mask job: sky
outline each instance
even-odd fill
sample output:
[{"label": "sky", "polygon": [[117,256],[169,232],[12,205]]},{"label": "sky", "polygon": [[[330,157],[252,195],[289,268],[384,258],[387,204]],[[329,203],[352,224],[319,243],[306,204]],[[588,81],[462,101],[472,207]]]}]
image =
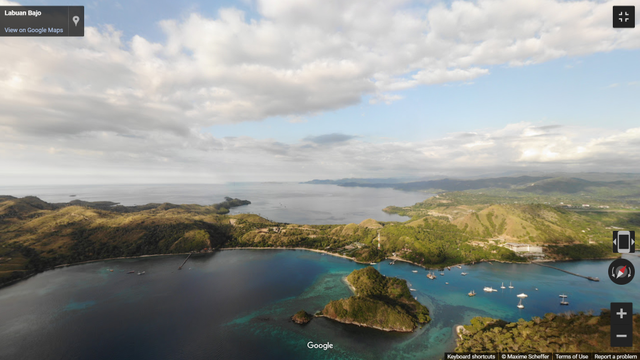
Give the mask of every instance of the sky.
[{"label": "sky", "polygon": [[[305,181],[313,179],[409,177],[413,178],[456,177],[515,172],[554,171],[640,172],[640,25],[633,29],[612,29],[612,1],[500,0],[455,1],[355,0],[329,0],[149,1],[77,1],[85,7],[85,36],[80,38],[0,38],[0,185],[139,183],[218,183],[242,181]],[[33,1],[22,5],[58,5],[50,1]],[[624,0],[624,4],[640,7],[640,0]],[[1,0],[0,5],[20,4]]]}]

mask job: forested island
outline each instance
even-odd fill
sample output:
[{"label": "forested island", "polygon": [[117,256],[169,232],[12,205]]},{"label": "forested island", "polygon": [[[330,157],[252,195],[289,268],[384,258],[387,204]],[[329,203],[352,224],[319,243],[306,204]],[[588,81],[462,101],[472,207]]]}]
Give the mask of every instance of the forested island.
[{"label": "forested island", "polygon": [[426,324],[430,321],[429,310],[412,297],[405,280],[385,277],[372,267],[367,267],[359,270],[355,270],[347,276],[346,280],[355,293],[353,297],[332,301],[326,305],[319,315],[339,322],[378,329],[383,331],[412,332],[417,326]]},{"label": "forested island", "polygon": [[[575,314],[571,313],[557,314],[549,313],[542,317],[533,317],[529,322],[521,319],[517,322],[510,323],[500,320],[483,317],[472,318],[470,325],[465,325],[459,336],[456,352],[588,352],[640,352],[640,346],[636,340],[632,348],[610,347],[610,313],[608,309],[602,309],[602,313],[598,316],[582,313]],[[634,321],[633,336],[637,339],[640,334],[640,314],[634,314]]]}]

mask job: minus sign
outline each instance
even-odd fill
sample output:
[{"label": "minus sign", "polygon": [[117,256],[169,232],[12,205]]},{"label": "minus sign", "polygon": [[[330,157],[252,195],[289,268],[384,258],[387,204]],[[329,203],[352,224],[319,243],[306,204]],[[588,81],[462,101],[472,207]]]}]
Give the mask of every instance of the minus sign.
[{"label": "minus sign", "polygon": [[625,338],[628,336],[625,334],[617,334],[616,337],[619,338]]}]

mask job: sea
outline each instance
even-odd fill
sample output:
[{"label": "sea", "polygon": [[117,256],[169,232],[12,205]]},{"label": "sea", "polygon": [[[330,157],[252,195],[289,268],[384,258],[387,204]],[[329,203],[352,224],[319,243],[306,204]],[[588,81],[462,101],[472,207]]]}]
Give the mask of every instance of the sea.
[{"label": "sea", "polygon": [[[294,324],[289,318],[301,309],[313,314],[330,301],[353,295],[343,279],[352,271],[367,266],[346,259],[303,250],[225,250],[191,257],[182,270],[177,270],[185,256],[165,256],[103,261],[50,270],[0,290],[0,359],[140,359],[219,359],[440,359],[455,347],[455,325],[468,323],[474,316],[487,316],[511,321],[567,311],[599,313],[613,302],[637,301],[640,297],[640,288],[632,283],[623,287],[612,283],[606,275],[610,260],[554,263],[557,267],[603,280],[594,282],[553,269],[527,264],[482,263],[444,270],[445,275],[431,281],[426,277],[427,271],[411,264],[385,261],[374,265],[382,274],[407,280],[416,298],[430,309],[432,322],[410,334],[388,333],[318,318],[305,325]],[[426,199],[430,194],[403,192],[389,189],[347,188],[330,185],[273,183],[266,184],[247,183],[223,185],[170,185],[27,187],[0,188],[0,193],[17,196],[36,195],[48,202],[65,202],[75,199],[90,201],[112,201],[130,205],[160,202],[209,204],[222,201],[225,195],[253,201],[251,205],[234,209],[233,213],[252,212],[280,222],[318,224],[357,223],[367,218],[402,221],[407,218],[386,214],[379,209],[389,205],[406,206]],[[519,310],[516,295],[525,292],[528,296]],[[640,268],[640,257],[631,254],[624,256]],[[568,296],[569,306],[560,306],[560,293]],[[499,292],[486,293],[481,290],[487,285]],[[501,283],[514,285],[513,289],[500,289]],[[478,295],[471,298],[466,295],[473,289]],[[326,350],[313,346],[325,343]]]},{"label": "sea", "polygon": [[0,186],[0,195],[25,196],[36,196],[45,201],[53,203],[62,203],[74,200],[95,201],[110,201],[129,206],[156,203],[192,204],[209,205],[222,202],[226,196],[251,201],[250,205],[233,208],[231,214],[247,213],[258,214],[272,221],[300,224],[337,224],[358,223],[366,219],[371,218],[381,221],[406,221],[408,217],[385,213],[381,210],[389,205],[402,206],[409,206],[425,200],[434,194],[386,189],[351,187],[342,187],[334,185],[294,183],[283,182],[279,183],[251,182],[247,183],[205,184],[119,185],[76,185],[54,186]]},{"label": "sea", "polygon": [[[558,267],[581,274],[601,277],[601,282],[594,282],[556,270],[531,264],[482,263],[444,270],[445,275],[431,281],[426,277],[427,271],[411,264],[397,262],[392,266],[386,260],[373,266],[383,274],[407,280],[415,291],[413,295],[430,309],[432,320],[428,325],[406,334],[384,332],[317,318],[306,325],[296,325],[289,318],[299,310],[315,313],[331,300],[345,298],[352,295],[343,278],[352,271],[367,266],[346,259],[303,250],[227,250],[190,258],[182,270],[177,270],[185,256],[170,256],[104,261],[51,270],[0,290],[0,359],[134,359],[138,360],[213,359],[440,359],[455,347],[454,326],[467,323],[475,316],[487,316],[512,321],[555,313],[584,311],[598,314],[612,302],[631,302],[640,298],[640,289],[632,283],[625,286],[616,285],[607,278],[608,261],[586,261],[555,263]],[[522,311],[516,307],[519,293],[527,294]],[[559,294],[567,294],[569,306],[560,306]],[[309,348],[310,344],[332,344],[329,349]],[[640,258],[634,255],[624,255],[640,268]],[[484,293],[483,286],[498,288],[498,292]],[[514,285],[513,289],[500,289],[501,283]],[[476,291],[476,297],[466,296],[471,289]]]}]

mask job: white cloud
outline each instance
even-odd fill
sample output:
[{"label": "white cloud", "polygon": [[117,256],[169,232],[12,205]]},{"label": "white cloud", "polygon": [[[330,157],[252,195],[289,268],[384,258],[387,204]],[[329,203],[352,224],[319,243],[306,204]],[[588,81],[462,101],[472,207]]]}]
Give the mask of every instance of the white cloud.
[{"label": "white cloud", "polygon": [[[589,137],[578,145],[573,134],[567,133],[561,139],[522,122],[451,145],[445,139],[422,143],[385,142],[373,145],[356,138],[335,144],[336,151],[308,142],[289,144],[246,138],[220,139],[202,133],[200,129],[216,124],[258,121],[271,116],[285,116],[292,122],[302,122],[304,117],[357,104],[366,95],[374,102],[393,102],[401,98],[397,91],[420,86],[453,82],[464,83],[489,74],[489,65],[525,66],[561,57],[640,47],[638,32],[612,30],[610,20],[612,2],[535,0],[524,1],[482,0],[429,7],[408,1],[258,0],[255,6],[262,18],[249,21],[241,11],[231,8],[221,9],[215,19],[194,13],[181,20],[164,20],[159,23],[167,38],[158,44],[138,36],[126,39],[112,26],[86,27],[84,38],[3,38],[0,43],[0,166],[16,176],[49,169],[52,174],[109,171],[133,174],[177,173],[220,174],[227,172],[244,179],[261,173],[297,173],[294,164],[314,164],[316,170],[338,175],[341,171],[424,171],[426,167],[469,166],[503,161],[516,167],[526,163],[551,163],[607,157],[633,158],[632,154],[620,153],[606,143],[623,139],[598,140]],[[238,171],[235,164],[243,164],[247,170]],[[482,161],[471,161],[475,151]]]},{"label": "white cloud", "polygon": [[[360,102],[364,95],[372,95],[372,101],[392,102],[402,97],[393,92],[417,86],[453,82],[466,82],[489,74],[488,66],[498,64],[517,66],[537,63],[560,57],[640,47],[640,37],[633,32],[615,31],[610,24],[611,2],[535,0],[527,1],[482,0],[475,2],[454,1],[449,7],[439,3],[430,8],[407,1],[333,1],[319,0],[305,1],[259,0],[256,5],[262,19],[247,20],[243,12],[232,8],[221,9],[216,19],[207,18],[195,13],[183,20],[164,20],[159,23],[166,34],[165,42],[153,43],[139,36],[123,40],[122,33],[111,27],[87,28],[84,39],[62,39],[4,38],[0,44],[0,84],[4,90],[0,105],[4,110],[0,123],[16,127],[25,132],[33,131],[44,122],[46,131],[66,132],[117,129],[122,132],[148,127],[184,132],[189,128],[225,123],[260,120],[272,116],[299,116],[342,108]],[[41,119],[18,123],[17,118]]]},{"label": "white cloud", "polygon": [[640,127],[624,131],[560,126],[538,126],[523,122],[508,125],[500,129],[451,134],[446,137],[418,142],[404,142],[382,139],[374,141],[352,134],[335,133],[307,137],[289,145],[272,139],[260,140],[248,137],[216,138],[209,134],[191,132],[186,136],[158,131],[123,136],[108,132],[97,132],[44,143],[38,141],[14,143],[10,135],[0,134],[0,160],[4,171],[0,184],[7,185],[21,179],[20,183],[93,182],[127,181],[132,182],[265,181],[287,180],[295,181],[316,178],[336,178],[348,173],[358,177],[388,177],[408,175],[419,176],[438,174],[467,175],[507,170],[574,171],[630,171],[629,165],[640,163]]}]

